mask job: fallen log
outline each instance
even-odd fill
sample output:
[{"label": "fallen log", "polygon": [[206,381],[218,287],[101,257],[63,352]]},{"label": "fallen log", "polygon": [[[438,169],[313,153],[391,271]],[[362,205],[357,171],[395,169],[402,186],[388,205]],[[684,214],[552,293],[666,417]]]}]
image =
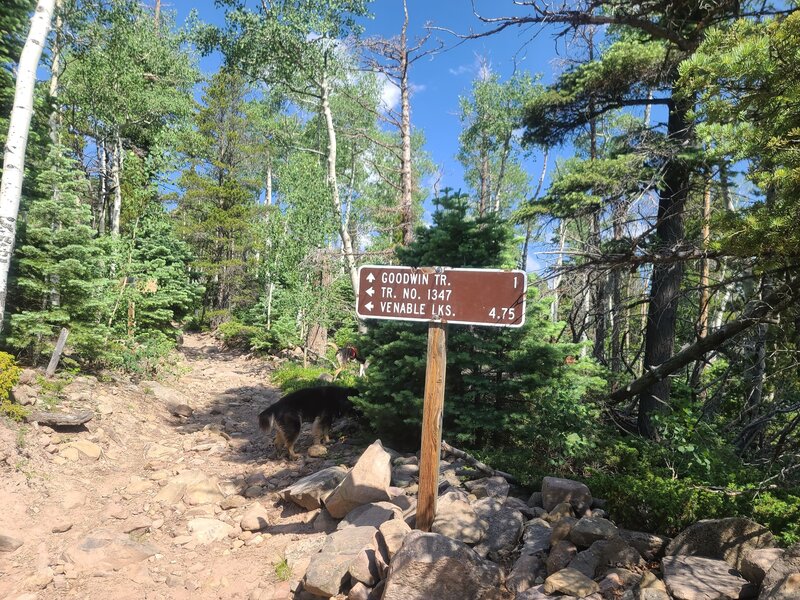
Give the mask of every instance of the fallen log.
[{"label": "fallen log", "polygon": [[517,484],[518,482],[514,476],[508,473],[494,469],[464,451],[452,446],[443,440],[441,444],[442,451],[455,457],[463,460],[480,471],[490,476],[498,476],[502,477],[512,484]]},{"label": "fallen log", "polygon": [[94,418],[94,413],[90,410],[83,410],[83,411],[71,413],[61,412],[34,411],[24,418],[28,422],[35,422],[39,424],[54,427],[74,427],[82,425]]}]

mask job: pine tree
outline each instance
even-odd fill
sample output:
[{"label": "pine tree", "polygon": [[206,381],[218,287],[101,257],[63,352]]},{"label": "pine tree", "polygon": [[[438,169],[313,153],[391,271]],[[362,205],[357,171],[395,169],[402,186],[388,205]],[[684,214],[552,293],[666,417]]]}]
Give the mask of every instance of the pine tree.
[{"label": "pine tree", "polygon": [[[558,384],[570,365],[564,363],[567,356],[577,352],[576,345],[551,343],[556,335],[556,326],[549,322],[547,307],[532,288],[526,324],[520,329],[462,326],[449,326],[448,341],[444,426],[445,437],[481,450],[519,447],[542,435],[531,432],[536,405],[546,398],[561,397],[585,389],[576,375],[574,387],[565,389]],[[425,374],[426,324],[388,321],[372,322],[362,345],[370,364],[368,383],[361,402],[365,414],[380,435],[399,447],[418,448]],[[412,266],[437,266],[491,268],[512,268],[516,263],[512,231],[495,212],[477,217],[465,197],[449,194],[439,199],[431,228],[418,228],[414,243],[397,251],[401,264]],[[571,410],[562,406],[562,412]]]},{"label": "pine tree", "polygon": [[87,182],[76,161],[68,156],[65,147],[56,144],[52,146],[45,164],[37,178],[38,197],[32,201],[23,218],[23,226],[17,251],[18,275],[16,282],[19,298],[11,319],[10,334],[7,341],[11,346],[24,350],[35,360],[51,351],[61,328],[68,327],[70,331],[69,346],[79,358],[95,360],[103,356],[109,333],[107,325],[110,285],[103,253],[96,240],[92,229],[90,208],[81,202],[87,191]]}]

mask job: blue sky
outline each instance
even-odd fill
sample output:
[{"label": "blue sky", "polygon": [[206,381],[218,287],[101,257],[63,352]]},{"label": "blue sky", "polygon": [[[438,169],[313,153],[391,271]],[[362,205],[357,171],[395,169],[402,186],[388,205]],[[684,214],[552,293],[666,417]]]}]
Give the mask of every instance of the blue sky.
[{"label": "blue sky", "polygon": [[[435,55],[421,59],[414,64],[410,78],[415,91],[412,97],[412,124],[425,133],[427,150],[441,171],[441,187],[464,188],[462,169],[456,158],[461,127],[459,120],[459,96],[468,96],[481,59],[489,60],[490,67],[505,79],[516,69],[542,74],[544,82],[550,81],[558,68],[553,63],[557,56],[555,43],[548,32],[535,36],[536,29],[519,30],[514,29],[492,37],[460,43],[455,36],[439,31],[433,35],[445,44],[445,49]],[[411,37],[424,35],[426,23],[464,33],[482,26],[473,14],[470,0],[408,0]],[[372,5],[373,19],[365,21],[365,35],[398,35],[403,16],[401,0],[375,0]],[[176,11],[178,24],[184,22],[194,8],[199,20],[221,25],[225,12],[210,2],[198,3],[187,0],[176,0],[165,8]],[[491,16],[500,15],[499,8],[507,9],[502,14],[512,14],[514,7],[511,2],[484,0],[477,3],[478,8]],[[204,74],[210,75],[219,67],[219,55],[201,58],[200,66]],[[526,164],[535,179],[538,175],[542,158],[536,151]]]}]

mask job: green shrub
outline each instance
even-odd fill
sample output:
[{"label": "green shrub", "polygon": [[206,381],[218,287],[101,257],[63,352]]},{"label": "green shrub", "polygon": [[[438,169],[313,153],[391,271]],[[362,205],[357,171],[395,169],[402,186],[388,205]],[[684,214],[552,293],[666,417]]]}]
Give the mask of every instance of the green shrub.
[{"label": "green shrub", "polygon": [[628,528],[660,533],[672,536],[700,519],[729,517],[741,514],[741,497],[699,486],[690,481],[668,478],[649,473],[638,475],[601,474],[590,477],[587,482],[594,496],[607,499],[610,513],[617,524]]},{"label": "green shrub", "polygon": [[239,348],[249,350],[251,349],[253,339],[258,335],[259,331],[257,327],[246,325],[236,320],[230,320],[219,325],[216,332],[228,348]]},{"label": "green shrub", "polygon": [[[284,393],[290,393],[301,388],[325,385],[325,382],[320,380],[320,376],[324,374],[332,374],[329,369],[315,366],[304,367],[301,365],[293,363],[285,363],[272,373],[272,382],[278,386]],[[332,385],[357,387],[358,379],[353,375],[343,371]]]},{"label": "green shrub", "polygon": [[800,541],[800,490],[792,490],[788,491],[777,490],[759,493],[755,495],[749,508],[748,514],[752,515],[753,519],[769,528],[777,537],[781,544],[788,546]]},{"label": "green shrub", "polygon": [[16,421],[20,421],[28,413],[24,408],[10,401],[10,392],[16,384],[22,371],[15,363],[13,356],[4,352],[0,352],[0,412]]}]

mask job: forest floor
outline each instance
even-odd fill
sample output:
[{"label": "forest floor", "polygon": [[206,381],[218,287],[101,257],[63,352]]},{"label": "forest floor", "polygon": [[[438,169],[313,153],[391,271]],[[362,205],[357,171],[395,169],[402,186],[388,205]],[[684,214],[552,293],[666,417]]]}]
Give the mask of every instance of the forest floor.
[{"label": "forest floor", "polygon": [[[96,416],[84,426],[67,431],[0,421],[0,533],[24,543],[16,550],[0,552],[0,598],[35,600],[70,598],[92,599],[235,598],[262,600],[306,597],[294,592],[308,565],[309,556],[318,550],[326,534],[313,529],[316,514],[280,500],[276,492],[303,476],[334,463],[352,464],[359,451],[342,436],[329,445],[326,459],[277,460],[271,438],[258,430],[256,415],[280,395],[269,381],[270,362],[223,349],[211,335],[186,335],[177,375],[168,381],[135,383],[122,379],[106,383],[82,376],[69,384],[59,410],[92,408]],[[256,501],[268,512],[270,525],[262,532],[240,531],[240,516]],[[303,454],[312,440],[305,427],[296,447]]]}]

